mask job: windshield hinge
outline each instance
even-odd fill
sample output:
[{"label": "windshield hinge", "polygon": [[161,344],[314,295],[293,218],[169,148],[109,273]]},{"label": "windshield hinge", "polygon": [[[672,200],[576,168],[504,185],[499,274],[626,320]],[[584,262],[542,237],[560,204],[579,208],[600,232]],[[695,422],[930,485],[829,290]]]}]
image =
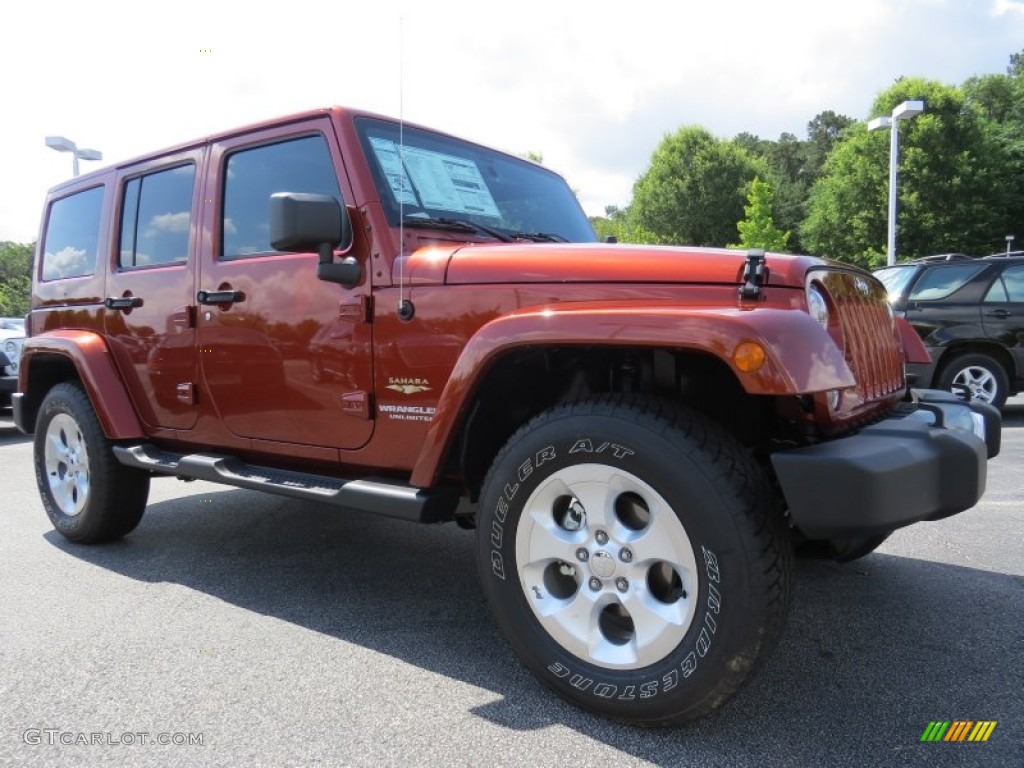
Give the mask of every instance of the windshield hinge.
[{"label": "windshield hinge", "polygon": [[745,300],[755,300],[761,298],[761,287],[766,284],[768,272],[766,268],[765,253],[763,249],[750,249],[747,254],[745,267],[742,276],[744,283],[739,289],[740,299]]}]

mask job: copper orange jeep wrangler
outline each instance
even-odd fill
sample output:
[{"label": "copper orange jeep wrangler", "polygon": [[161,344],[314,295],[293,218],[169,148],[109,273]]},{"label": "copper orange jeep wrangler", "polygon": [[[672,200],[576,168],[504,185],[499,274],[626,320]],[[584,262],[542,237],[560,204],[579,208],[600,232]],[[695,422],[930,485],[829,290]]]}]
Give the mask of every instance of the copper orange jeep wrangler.
[{"label": "copper orange jeep wrangler", "polygon": [[352,110],[331,107],[216,134],[73,179],[50,191],[42,220],[28,333],[14,405],[18,427],[35,435],[35,471],[44,507],[57,530],[72,541],[94,544],[126,535],[140,523],[152,476],[196,478],[424,523],[454,521],[477,532],[479,575],[496,622],[526,666],[557,692],[585,709],[639,725],[667,725],[698,717],[731,696],[767,654],[785,620],[794,545],[817,544],[846,560],[868,553],[896,528],[968,510],[984,491],[987,460],[999,451],[999,413],[941,392],[907,390],[903,364],[921,351],[893,318],[881,283],[863,271],[805,256],[600,243],[566,182],[544,167],[440,133]]}]

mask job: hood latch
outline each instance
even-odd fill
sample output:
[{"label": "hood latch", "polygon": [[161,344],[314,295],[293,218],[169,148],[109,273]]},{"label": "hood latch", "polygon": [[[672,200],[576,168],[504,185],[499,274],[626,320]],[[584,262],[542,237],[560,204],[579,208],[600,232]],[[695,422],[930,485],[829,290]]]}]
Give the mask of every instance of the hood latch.
[{"label": "hood latch", "polygon": [[761,287],[766,284],[768,273],[766,266],[765,253],[763,249],[750,249],[747,254],[747,258],[742,277],[744,283],[739,289],[740,299],[745,300],[755,300],[761,298]]}]

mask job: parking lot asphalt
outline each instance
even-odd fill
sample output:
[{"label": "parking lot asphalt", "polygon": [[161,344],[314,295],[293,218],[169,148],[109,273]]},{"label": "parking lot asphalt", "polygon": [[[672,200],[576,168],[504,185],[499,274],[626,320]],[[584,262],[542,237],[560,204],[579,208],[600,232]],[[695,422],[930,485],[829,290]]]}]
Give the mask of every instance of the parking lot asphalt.
[{"label": "parking lot asphalt", "polygon": [[[40,504],[32,473],[30,440],[0,418],[0,765],[111,765],[580,766],[663,765],[738,766],[1024,765],[1024,399],[1018,397],[1005,413],[1003,452],[990,466],[988,492],[976,509],[948,519],[896,532],[876,553],[848,565],[803,560],[797,568],[791,615],[780,644],[760,674],[731,703],[702,720],[674,730],[646,731],[601,720],[560,701],[524,670],[493,626],[476,581],[472,535],[452,525],[425,527],[202,482],[154,479],[149,508],[138,530],[119,543],[94,547],[73,546],[53,532]],[[921,743],[922,732],[934,720],[993,720],[999,722],[986,743]]]}]

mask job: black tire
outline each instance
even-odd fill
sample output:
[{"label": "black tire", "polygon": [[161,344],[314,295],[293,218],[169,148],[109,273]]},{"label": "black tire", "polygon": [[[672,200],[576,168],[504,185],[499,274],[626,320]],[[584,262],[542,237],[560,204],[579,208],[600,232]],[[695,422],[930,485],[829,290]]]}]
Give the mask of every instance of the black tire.
[{"label": "black tire", "polygon": [[150,478],[146,472],[124,466],[117,462],[88,397],[76,383],[64,382],[53,387],[42,402],[36,423],[34,445],[34,464],[37,483],[45,510],[56,530],[69,540],[80,543],[98,543],[117,539],[132,531],[140,522],[147,502]]},{"label": "black tire", "polygon": [[643,726],[669,726],[699,717],[723,703],[739,689],[771,649],[784,623],[790,591],[792,548],[775,496],[761,469],[731,436],[702,416],[660,401],[625,397],[604,397],[550,409],[519,430],[499,453],[485,481],[479,504],[478,561],[482,585],[497,625],[523,662],[544,682],[572,703],[604,716]]},{"label": "black tire", "polygon": [[957,353],[944,363],[940,374],[937,379],[937,387],[944,390],[957,391],[955,385],[960,384],[966,386],[970,393],[972,399],[991,404],[998,408],[1002,408],[1008,396],[1009,388],[1009,378],[1003,366],[995,359],[987,354],[975,352]]}]

